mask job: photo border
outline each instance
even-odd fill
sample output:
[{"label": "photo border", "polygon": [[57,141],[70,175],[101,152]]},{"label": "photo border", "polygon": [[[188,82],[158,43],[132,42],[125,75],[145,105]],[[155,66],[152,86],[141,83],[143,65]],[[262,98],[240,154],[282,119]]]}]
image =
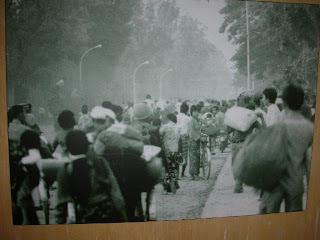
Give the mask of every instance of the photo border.
[{"label": "photo border", "polygon": [[[319,188],[320,180],[320,150],[319,146],[320,140],[320,76],[319,72],[320,66],[320,60],[318,67],[318,75],[316,105],[316,116],[314,132],[314,148],[312,154],[311,173],[307,206],[307,210],[303,212],[233,217],[191,220],[167,221],[135,223],[64,225],[15,226],[12,223],[11,199],[10,188],[9,165],[7,120],[6,79],[5,44],[5,0],[0,0],[0,160],[0,239],[22,239],[26,240],[30,239],[64,239],[73,240],[90,239],[94,240],[109,239],[182,239],[184,240],[193,239],[257,239],[261,240],[268,239],[320,239],[320,222],[319,218],[320,208],[320,192]],[[316,4],[320,5],[320,0],[260,0],[260,2],[274,2],[293,3]]]}]

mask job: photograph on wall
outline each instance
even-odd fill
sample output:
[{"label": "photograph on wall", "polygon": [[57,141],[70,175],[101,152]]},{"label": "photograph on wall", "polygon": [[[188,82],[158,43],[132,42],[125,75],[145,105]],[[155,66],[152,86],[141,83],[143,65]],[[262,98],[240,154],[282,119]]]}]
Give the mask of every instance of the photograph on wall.
[{"label": "photograph on wall", "polygon": [[210,218],[303,211],[307,210],[307,203],[315,114],[320,34],[320,5],[228,0],[59,0],[52,1],[36,0],[6,0],[6,57],[8,132],[12,217],[13,225],[73,224],[139,222]]}]

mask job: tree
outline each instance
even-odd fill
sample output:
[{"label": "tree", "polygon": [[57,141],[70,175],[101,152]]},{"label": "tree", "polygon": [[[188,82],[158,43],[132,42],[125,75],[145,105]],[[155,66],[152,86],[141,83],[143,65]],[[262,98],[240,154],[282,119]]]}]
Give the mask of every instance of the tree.
[{"label": "tree", "polygon": [[[142,5],[133,17],[131,22],[132,28],[132,34],[130,38],[130,43],[123,54],[121,62],[128,66],[126,73],[124,74],[124,69],[119,70],[119,75],[121,74],[127,75],[124,77],[127,86],[132,86],[132,74],[136,66],[149,59],[150,64],[141,69],[137,74],[137,93],[142,97],[149,93],[157,98],[159,95],[159,78],[163,73],[169,69],[173,69],[163,80],[163,85],[165,90],[163,94],[165,98],[188,98],[211,97],[221,94],[217,86],[225,86],[231,83],[232,78],[230,73],[226,67],[226,63],[222,54],[217,50],[215,46],[206,39],[206,27],[196,20],[187,15],[182,15],[176,5],[175,1],[149,1]],[[127,96],[132,96],[132,91],[127,93]]]},{"label": "tree", "polygon": [[[91,95],[96,95],[99,89],[103,88],[106,83],[106,76],[112,77],[112,67],[106,70],[105,66],[116,65],[130,35],[130,28],[127,24],[140,1],[118,0],[97,1],[93,3],[82,0],[77,1],[67,0],[46,1],[40,0],[33,1],[29,0],[6,0],[6,22],[7,68],[8,88],[16,89],[16,102],[25,101],[28,96],[32,96],[31,91],[38,86],[37,93],[41,92],[47,95],[52,92],[55,82],[62,78],[66,80],[67,86],[71,90],[79,86],[79,62],[82,55],[87,49],[98,44],[103,44],[101,51],[90,54],[85,60],[87,65],[92,66],[90,70],[84,69],[83,74],[86,79],[90,78],[91,82],[86,81],[86,87]],[[95,56],[94,61],[90,56]]]},{"label": "tree", "polygon": [[[301,84],[307,87],[315,88],[317,76],[318,48],[320,37],[320,8],[316,5],[288,4],[278,3],[257,3],[249,2],[250,49],[250,63],[252,76],[258,81],[260,80],[267,81],[281,89],[289,82]],[[229,41],[239,46],[238,50],[232,58],[240,74],[247,75],[247,46],[246,42],[247,38],[245,12],[245,2],[226,0],[226,6],[219,12],[225,16],[224,22],[220,28],[220,32],[228,34]]]}]

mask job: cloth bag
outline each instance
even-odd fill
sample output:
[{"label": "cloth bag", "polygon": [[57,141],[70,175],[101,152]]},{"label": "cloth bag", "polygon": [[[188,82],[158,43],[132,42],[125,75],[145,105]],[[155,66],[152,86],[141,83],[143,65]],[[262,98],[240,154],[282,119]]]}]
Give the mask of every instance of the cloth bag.
[{"label": "cloth bag", "polygon": [[251,110],[245,108],[239,107],[233,107],[229,109],[228,109],[225,115],[224,123],[225,125],[242,132],[246,132],[252,125],[256,120],[257,122],[257,116],[255,112]]},{"label": "cloth bag", "polygon": [[279,123],[250,135],[248,137],[234,157],[233,164],[233,170],[235,179],[237,179],[250,186],[263,190],[270,191],[278,184],[280,180],[286,173],[288,158],[288,144],[289,144],[286,125]]}]

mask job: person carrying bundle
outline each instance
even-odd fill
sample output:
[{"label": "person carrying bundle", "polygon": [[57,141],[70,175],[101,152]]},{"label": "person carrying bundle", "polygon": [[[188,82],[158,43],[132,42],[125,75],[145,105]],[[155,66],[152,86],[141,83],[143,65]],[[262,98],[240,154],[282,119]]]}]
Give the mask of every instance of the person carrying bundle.
[{"label": "person carrying bundle", "polygon": [[[234,114],[234,117],[230,116],[233,110],[231,109],[226,114],[226,119],[227,131],[228,135],[233,133],[232,139],[229,141],[233,144],[231,146],[232,156],[232,164],[234,167],[234,160],[237,154],[242,147],[244,142],[249,135],[253,133],[254,129],[259,129],[261,126],[257,120],[257,116],[258,114],[254,112],[254,105],[249,103],[242,108],[242,104],[239,98],[237,104],[238,106],[236,110],[240,111],[240,114]],[[241,180],[235,177],[236,183],[234,189],[234,193],[243,193],[243,184]],[[239,119],[241,123],[239,124],[236,119],[229,119],[231,118],[235,118],[241,114],[244,115],[248,118]],[[239,126],[242,124],[244,126]]]},{"label": "person carrying bundle", "polygon": [[[145,122],[143,122],[141,126],[145,134],[144,136],[133,127],[123,124],[115,123],[115,115],[111,110],[105,109],[100,109],[102,117],[104,114],[108,119],[109,124],[100,126],[104,129],[99,130],[92,144],[92,148],[97,155],[105,158],[108,162],[117,180],[122,193],[125,200],[128,219],[128,221],[143,221],[141,211],[137,217],[134,210],[141,207],[141,193],[151,191],[155,184],[156,184],[160,181],[158,175],[160,174],[154,174],[157,170],[150,172],[150,167],[152,168],[153,163],[145,161],[141,156],[144,152],[144,140],[150,143],[150,135],[145,126]],[[143,102],[141,106],[149,107]],[[144,116],[144,111],[139,112]],[[94,111],[92,110],[92,116]]]},{"label": "person carrying bundle", "polygon": [[61,224],[66,223],[67,213],[64,207],[66,203],[72,203],[75,214],[75,223],[99,223],[122,222],[127,221],[127,217],[125,211],[125,203],[116,179],[107,161],[101,157],[99,157],[92,152],[88,152],[89,148],[89,143],[84,132],[77,130],[69,132],[66,137],[66,146],[69,154],[70,162],[66,163],[59,171],[57,179],[58,185],[56,216],[56,222]]},{"label": "person carrying bundle", "polygon": [[282,122],[276,123],[248,137],[236,156],[233,170],[236,177],[243,182],[248,185],[263,191],[260,206],[260,214],[279,213],[282,201],[285,200],[285,212],[300,211],[303,209],[302,199],[304,191],[304,186],[303,179],[305,175],[309,176],[310,161],[313,132],[313,124],[302,116],[299,110],[303,104],[304,100],[304,93],[302,88],[293,85],[289,85],[284,91],[282,96],[285,109],[285,116]]},{"label": "person carrying bundle", "polygon": [[310,121],[303,117],[300,111],[304,101],[304,92],[302,88],[290,84],[284,91],[282,97],[285,109],[285,116],[283,121],[286,131],[285,131],[287,146],[281,150],[286,153],[286,162],[285,169],[277,185],[269,191],[264,191],[264,192],[260,206],[260,214],[271,213],[279,213],[282,201],[285,200],[285,212],[300,211],[304,210],[302,202],[304,190],[303,178],[306,174],[307,178],[309,182],[310,165],[311,159],[311,149],[313,137],[313,125]]}]

